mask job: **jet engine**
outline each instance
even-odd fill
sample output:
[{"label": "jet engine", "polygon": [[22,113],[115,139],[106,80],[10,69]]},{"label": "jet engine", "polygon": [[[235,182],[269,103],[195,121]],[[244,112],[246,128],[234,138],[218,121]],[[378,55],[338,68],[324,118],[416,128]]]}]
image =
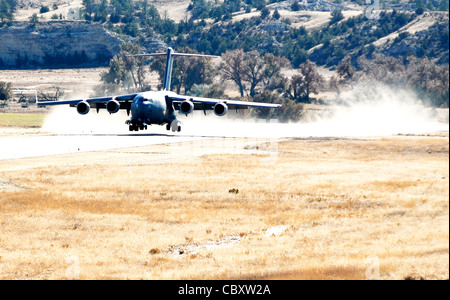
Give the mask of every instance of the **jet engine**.
[{"label": "jet engine", "polygon": [[225,103],[219,102],[214,107],[214,113],[218,116],[224,116],[228,111],[228,107]]},{"label": "jet engine", "polygon": [[78,103],[76,107],[78,113],[82,115],[85,115],[89,113],[90,109],[90,105],[86,101],[82,101]]},{"label": "jet engine", "polygon": [[111,114],[113,114],[117,113],[120,109],[120,103],[118,101],[114,100],[111,100],[107,102],[106,107],[107,111]]},{"label": "jet engine", "polygon": [[184,101],[180,104],[180,108],[179,109],[181,113],[186,115],[191,113],[194,109],[194,105],[191,101],[187,100],[185,101]]}]

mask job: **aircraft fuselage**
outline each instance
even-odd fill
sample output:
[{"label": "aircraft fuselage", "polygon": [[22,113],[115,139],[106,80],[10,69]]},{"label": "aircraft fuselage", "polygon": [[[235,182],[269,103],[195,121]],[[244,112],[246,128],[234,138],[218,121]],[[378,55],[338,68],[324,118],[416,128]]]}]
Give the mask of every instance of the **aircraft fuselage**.
[{"label": "aircraft fuselage", "polygon": [[170,108],[167,107],[166,96],[176,95],[174,93],[165,91],[160,91],[158,92],[145,92],[137,95],[132,102],[131,107],[131,119],[127,122],[130,126],[130,130],[134,130],[141,129],[147,125],[160,125],[169,124],[176,119],[174,112],[170,113]]}]

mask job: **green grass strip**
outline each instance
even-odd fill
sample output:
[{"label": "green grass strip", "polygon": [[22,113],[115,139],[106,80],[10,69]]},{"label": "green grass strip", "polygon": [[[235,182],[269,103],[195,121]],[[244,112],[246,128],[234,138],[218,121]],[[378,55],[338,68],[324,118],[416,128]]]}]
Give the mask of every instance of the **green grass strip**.
[{"label": "green grass strip", "polygon": [[0,113],[0,127],[9,127],[32,128],[38,128],[42,126],[46,115],[42,114],[24,114],[4,113]]}]

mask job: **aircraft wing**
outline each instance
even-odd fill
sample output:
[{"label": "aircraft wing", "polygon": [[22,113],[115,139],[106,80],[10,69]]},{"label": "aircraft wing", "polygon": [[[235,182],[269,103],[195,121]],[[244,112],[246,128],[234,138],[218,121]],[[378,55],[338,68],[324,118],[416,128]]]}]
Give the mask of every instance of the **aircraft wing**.
[{"label": "aircraft wing", "polygon": [[116,96],[96,98],[73,100],[53,101],[49,101],[37,102],[37,105],[41,107],[47,106],[68,105],[72,107],[76,107],[80,102],[84,102],[88,103],[90,107],[98,110],[102,109],[106,109],[106,105],[109,101],[114,100],[120,103],[120,109],[126,109],[128,113],[131,108],[131,101],[139,94],[130,94],[128,95]]},{"label": "aircraft wing", "polygon": [[191,101],[194,105],[194,110],[212,110],[217,103],[223,103],[227,105],[231,109],[248,109],[249,107],[264,108],[279,108],[283,106],[280,104],[272,104],[256,102],[241,101],[231,100],[217,99],[196,97],[182,96],[178,95],[175,97],[170,97],[171,100],[173,100],[174,108],[178,109],[180,105],[184,101]]}]

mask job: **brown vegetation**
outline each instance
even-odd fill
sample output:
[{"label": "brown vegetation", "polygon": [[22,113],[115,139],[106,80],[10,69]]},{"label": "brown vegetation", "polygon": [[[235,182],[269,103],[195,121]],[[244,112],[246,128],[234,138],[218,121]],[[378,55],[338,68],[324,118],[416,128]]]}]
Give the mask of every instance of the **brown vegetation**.
[{"label": "brown vegetation", "polygon": [[[397,137],[369,140],[315,139],[279,141],[277,159],[267,161],[265,156],[257,153],[220,155],[211,154],[211,147],[226,146],[230,139],[219,144],[209,141],[186,144],[153,146],[113,151],[7,161],[0,161],[0,262],[0,279],[66,279],[74,261],[79,262],[79,279],[367,279],[374,267],[370,258],[377,258],[380,279],[402,279],[406,278],[447,279],[449,275],[449,188],[449,152],[448,135],[431,137]],[[245,140],[251,149],[259,141]]]}]

